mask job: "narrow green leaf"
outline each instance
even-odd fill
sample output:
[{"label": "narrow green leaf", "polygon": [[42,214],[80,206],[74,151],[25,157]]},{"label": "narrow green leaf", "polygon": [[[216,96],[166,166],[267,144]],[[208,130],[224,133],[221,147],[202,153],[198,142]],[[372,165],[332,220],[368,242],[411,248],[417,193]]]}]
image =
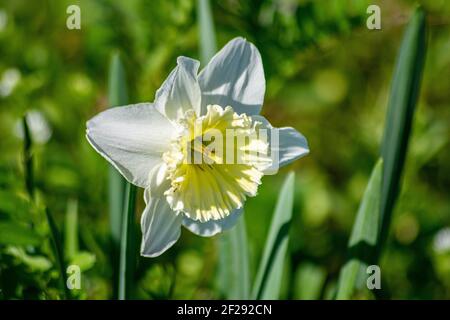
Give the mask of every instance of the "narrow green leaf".
[{"label": "narrow green leaf", "polygon": [[252,293],[253,299],[279,299],[283,269],[287,251],[289,236],[289,228],[291,223],[294,197],[294,191],[295,175],[292,171],[287,177],[281,189],[271,223],[262,258],[258,271]]},{"label": "narrow green leaf", "polygon": [[123,215],[121,239],[119,275],[119,285],[118,296],[120,300],[129,299],[133,286],[133,278],[136,260],[135,247],[135,223],[134,219],[136,196],[136,187],[129,183],[127,183],[126,202],[125,210]]},{"label": "narrow green leaf", "polygon": [[217,48],[214,24],[211,10],[209,0],[197,0],[197,7],[198,23],[200,43],[200,59],[202,64],[206,65],[216,52]]},{"label": "narrow green leaf", "polygon": [[120,58],[120,56],[117,52],[112,55],[110,63],[109,75],[108,86],[108,102],[110,107],[120,106],[128,103],[128,94],[126,82],[126,76],[124,68]]},{"label": "narrow green leaf", "polygon": [[380,206],[381,190],[383,170],[383,161],[379,159],[372,172],[357,213],[351,236],[348,244],[349,250],[349,258],[347,262],[341,270],[336,299],[350,299],[358,284],[359,275],[365,274],[366,266],[376,261],[376,248],[378,237],[380,217]]},{"label": "narrow green leaf", "polygon": [[72,199],[68,201],[66,214],[65,219],[65,234],[64,232],[65,239],[64,243],[65,245],[65,249],[66,259],[70,260],[77,254],[79,246],[78,243],[78,200]]},{"label": "narrow green leaf", "polygon": [[234,228],[224,233],[219,240],[219,270],[218,274],[219,288],[220,292],[225,295],[226,299],[239,299],[244,300],[250,298],[250,279],[248,255],[248,250],[246,234],[246,226],[244,217],[241,217]]},{"label": "narrow green leaf", "polygon": [[[381,203],[381,229],[380,244],[386,240],[390,224],[392,212],[400,189],[400,184],[402,172],[406,155],[413,117],[417,100],[419,94],[422,71],[424,65],[426,46],[425,14],[419,7],[413,15],[404,34],[399,54],[397,59],[388,106],[384,136],[381,151],[381,156],[384,161],[384,166],[383,181]],[[381,244],[378,249],[380,255]]]},{"label": "narrow green leaf", "polygon": [[30,228],[19,224],[13,221],[8,220],[6,221],[0,221],[0,245],[17,245],[19,246],[24,245],[38,245],[42,239]]},{"label": "narrow green leaf", "polygon": [[48,208],[45,208],[45,212],[50,230],[52,246],[57,266],[59,270],[60,276],[60,282],[61,288],[64,293],[64,298],[70,298],[70,293],[66,284],[67,284],[66,264],[64,258],[64,254],[63,249],[61,243],[62,243],[59,231],[53,218]]},{"label": "narrow green leaf", "polygon": [[[109,203],[110,221],[111,235],[117,251],[120,243],[120,238],[122,218],[122,214],[124,206],[124,198],[126,181],[114,167],[110,165],[109,172]],[[110,107],[125,105],[128,103],[128,98],[125,72],[118,52],[112,55],[109,72],[108,93],[108,102]]]},{"label": "narrow green leaf", "polygon": [[24,133],[24,167],[25,181],[26,189],[31,199],[33,199],[34,195],[34,177],[33,168],[32,145],[32,139],[30,130],[27,119],[27,115],[23,115],[22,122]]},{"label": "narrow green leaf", "polygon": [[[112,243],[112,261],[119,261],[123,214],[125,205],[125,194],[127,182],[115,168],[111,164],[109,167],[109,179],[108,190],[110,227]],[[108,102],[110,107],[125,105],[128,103],[128,97],[125,72],[119,55],[117,52],[112,55],[109,69],[108,92]],[[113,266],[113,276],[114,282],[113,287],[114,289],[113,296],[117,298],[118,294],[119,264]]]},{"label": "narrow green leaf", "polygon": [[[129,298],[133,285],[132,279],[136,261],[134,248],[135,226],[134,218],[136,193],[136,187],[126,182],[114,168],[110,167],[110,179],[109,183],[110,197],[110,214],[111,232],[114,246],[120,245],[120,262],[118,270],[118,298],[122,300]],[[118,54],[114,54],[111,61],[109,80],[109,102],[110,106],[124,105],[128,103],[128,98],[125,72]]]}]

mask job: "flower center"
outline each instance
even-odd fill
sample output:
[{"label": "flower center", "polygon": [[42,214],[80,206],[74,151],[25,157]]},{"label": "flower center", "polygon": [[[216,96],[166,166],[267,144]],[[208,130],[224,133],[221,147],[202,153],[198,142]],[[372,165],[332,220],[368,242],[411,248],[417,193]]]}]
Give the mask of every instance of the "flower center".
[{"label": "flower center", "polygon": [[262,168],[270,164],[271,159],[268,154],[267,134],[264,129],[260,129],[261,122],[254,121],[245,114],[239,115],[229,106],[223,108],[218,105],[208,105],[206,115],[198,117],[193,110],[188,110],[179,122],[181,132],[172,143],[170,150],[163,154],[163,159],[167,166],[170,183],[170,187],[165,193],[168,203],[174,211],[180,211],[190,218],[202,222],[221,219],[229,215],[233,210],[241,208],[247,196],[255,196],[263,175]]}]

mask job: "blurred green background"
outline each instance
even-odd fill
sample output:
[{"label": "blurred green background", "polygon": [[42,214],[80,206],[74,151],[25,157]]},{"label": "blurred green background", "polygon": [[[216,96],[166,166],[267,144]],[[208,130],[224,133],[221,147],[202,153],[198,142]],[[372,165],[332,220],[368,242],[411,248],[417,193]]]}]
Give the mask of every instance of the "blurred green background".
[{"label": "blurred green background", "polygon": [[[248,1],[225,0],[211,2],[219,48],[235,36],[243,36],[256,45],[261,53],[265,70],[267,89],[263,113],[275,126],[292,126],[307,136],[312,154],[281,170],[278,175],[265,177],[257,197],[247,201],[245,216],[249,238],[250,268],[255,275],[281,182],[289,170],[296,170],[296,196],[282,296],[289,299],[331,298],[339,271],[346,258],[346,246],[357,209],[380,147],[390,83],[395,59],[406,22],[418,2],[428,13],[428,49],[423,81],[405,168],[402,191],[394,213],[389,239],[381,261],[383,297],[395,299],[450,299],[450,157],[449,148],[450,102],[450,2],[443,0],[409,1],[357,1],[260,0]],[[113,297],[113,266],[119,263],[112,256],[108,216],[107,163],[88,144],[85,138],[85,121],[107,107],[107,79],[110,56],[119,51],[127,73],[130,102],[153,101],[155,92],[176,63],[176,57],[182,55],[199,58],[196,0],[50,1],[0,0],[0,299],[47,299],[60,297],[57,268],[50,248],[49,231],[42,208],[44,204],[51,210],[62,233],[68,261],[82,266],[82,289],[73,293],[77,299],[105,299]],[[181,238],[174,247],[156,259],[140,259],[135,275],[135,289],[132,296],[139,299],[160,298],[208,299],[224,297],[223,289],[217,281],[217,238],[200,238],[183,229]],[[27,112],[34,142],[33,149],[36,202],[29,201],[24,182],[22,116]],[[366,26],[368,4],[379,4],[382,16],[382,30],[368,30]],[[81,7],[81,30],[68,30],[66,9],[72,3]],[[143,208],[142,190],[138,192],[137,223]],[[362,293],[354,298],[373,298]]]}]

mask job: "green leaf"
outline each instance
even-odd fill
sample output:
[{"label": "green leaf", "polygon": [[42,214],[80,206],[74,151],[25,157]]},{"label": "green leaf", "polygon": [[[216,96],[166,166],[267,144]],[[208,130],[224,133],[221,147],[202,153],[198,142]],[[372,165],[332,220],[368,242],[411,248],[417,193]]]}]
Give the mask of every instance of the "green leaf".
[{"label": "green leaf", "polygon": [[[111,231],[114,249],[113,255],[115,256],[119,245],[120,245],[120,255],[118,273],[118,297],[123,300],[129,298],[133,285],[132,280],[136,261],[134,241],[135,235],[135,223],[134,219],[136,192],[136,187],[126,182],[124,178],[112,167],[110,167],[109,195],[110,203],[110,215]],[[128,103],[128,99],[125,72],[118,54],[114,54],[111,61],[109,80],[108,96],[110,106],[124,105]]]},{"label": "green leaf", "polygon": [[27,115],[23,115],[22,122],[24,133],[24,167],[25,181],[26,189],[31,199],[33,199],[34,195],[34,184],[33,161],[33,157],[32,148],[33,144],[32,141],[31,132],[28,124]]},{"label": "green leaf", "polygon": [[61,288],[64,293],[64,298],[70,298],[70,293],[67,286],[67,275],[66,271],[67,269],[66,264],[64,258],[64,254],[63,249],[61,243],[61,237],[55,222],[48,208],[45,208],[45,212],[50,230],[52,246],[57,265],[59,270],[60,276],[60,284]]},{"label": "green leaf", "polygon": [[197,0],[197,7],[198,23],[200,43],[200,60],[203,65],[206,65],[216,52],[217,48],[213,19],[211,10],[209,0]]},{"label": "green leaf", "polygon": [[250,291],[250,277],[248,255],[248,251],[245,220],[244,217],[241,217],[235,227],[221,235],[219,239],[219,266],[218,279],[219,290],[225,295],[226,299],[240,299],[242,300],[249,299]]},{"label": "green leaf", "polygon": [[120,106],[128,103],[128,94],[126,82],[126,76],[124,68],[121,61],[119,53],[116,52],[112,55],[110,63],[109,75],[108,84],[108,102],[110,107]]},{"label": "green leaf", "polygon": [[65,219],[65,242],[64,240],[66,258],[69,260],[77,254],[79,245],[78,244],[78,200],[72,199],[68,201],[66,214]]},{"label": "green leaf", "polygon": [[302,263],[298,268],[296,272],[295,281],[295,292],[294,298],[304,300],[312,300],[319,299],[324,284],[326,279],[326,271],[321,267],[311,263]]},{"label": "green leaf", "polygon": [[252,293],[253,299],[278,299],[279,297],[283,272],[283,267],[287,251],[289,236],[289,228],[291,223],[293,206],[295,174],[292,171],[287,177],[281,189],[273,216],[265,246],[262,259],[259,267]]},{"label": "green leaf", "polygon": [[339,282],[336,299],[347,299],[351,298],[355,288],[362,278],[360,275],[365,274],[366,266],[376,261],[376,248],[379,232],[381,187],[382,183],[383,165],[383,161],[379,159],[372,172],[357,213],[351,236],[348,244],[349,250],[349,259],[340,272]]},{"label": "green leaf", "polygon": [[386,124],[381,151],[382,162],[378,162],[373,172],[361,204],[349,243],[349,258],[341,271],[336,299],[347,299],[351,297],[356,287],[363,287],[366,267],[377,262],[381,253],[382,246],[387,237],[393,209],[400,189],[400,182],[408,145],[414,112],[418,96],[425,55],[426,44],[425,39],[425,14],[419,7],[412,17],[405,32],[396,64],[386,118]]},{"label": "green leaf", "polygon": [[[120,243],[120,239],[122,218],[122,214],[124,206],[124,197],[126,184],[126,180],[121,175],[114,167],[110,165],[109,172],[109,202],[110,224],[112,240],[116,250],[118,253]],[[109,71],[108,92],[108,102],[110,107],[125,105],[128,103],[128,97],[125,72],[118,53],[112,54]]]},{"label": "green leaf", "polygon": [[425,14],[419,7],[412,17],[404,34],[399,54],[397,60],[393,80],[391,86],[391,91],[386,120],[386,124],[381,152],[384,163],[383,183],[381,201],[381,230],[380,243],[383,243],[387,237],[393,209],[400,190],[400,184],[402,172],[405,160],[415,107],[420,89],[420,84],[425,57],[426,45]]},{"label": "green leaf", "polygon": [[38,245],[42,241],[41,237],[36,234],[31,228],[24,226],[13,221],[8,220],[6,221],[0,221],[0,244],[5,245]]},{"label": "green leaf", "polygon": [[[109,201],[109,212],[110,226],[112,245],[112,261],[120,261],[120,254],[121,238],[123,215],[125,204],[125,195],[127,183],[120,173],[111,165],[109,165],[108,197]],[[124,105],[128,104],[128,97],[125,71],[118,53],[114,53],[111,58],[109,71],[108,92],[108,102],[110,107]],[[119,287],[119,264],[112,265],[113,273],[113,296],[117,298]]]},{"label": "green leaf", "polygon": [[136,196],[136,186],[135,186],[127,182],[126,205],[123,217],[121,237],[120,257],[119,274],[119,279],[118,298],[121,300],[129,299],[133,288],[133,279],[136,261],[135,246],[134,239],[135,241],[135,223],[134,219]]}]

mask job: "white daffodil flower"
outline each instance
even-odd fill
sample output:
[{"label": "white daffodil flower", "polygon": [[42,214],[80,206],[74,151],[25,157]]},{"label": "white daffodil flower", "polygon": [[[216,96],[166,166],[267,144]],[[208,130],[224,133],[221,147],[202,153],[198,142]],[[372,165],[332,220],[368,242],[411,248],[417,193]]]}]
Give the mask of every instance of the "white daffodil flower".
[{"label": "white daffodil flower", "polygon": [[[234,226],[243,211],[243,206],[247,197],[255,196],[263,175],[274,173],[278,167],[285,165],[307,154],[309,150],[305,137],[291,127],[275,128],[263,117],[259,115],[263,103],[265,91],[265,80],[261,58],[256,47],[242,38],[235,38],[217,53],[199,74],[199,61],[185,57],[178,57],[176,66],[157,92],[154,103],[143,103],[108,109],[87,122],[87,139],[97,152],[107,159],[129,182],[145,189],[144,198],[146,206],[141,218],[142,237],[141,254],[147,257],[159,256],[179,239],[182,225],[199,236],[212,236]],[[265,140],[263,134],[257,135],[262,129],[268,132]],[[240,141],[236,146],[232,143],[229,149],[228,141]],[[224,135],[228,138],[226,142],[219,141]],[[225,154],[220,152],[226,143]],[[235,135],[228,137],[229,130]],[[244,135],[249,139],[239,139]]]}]

